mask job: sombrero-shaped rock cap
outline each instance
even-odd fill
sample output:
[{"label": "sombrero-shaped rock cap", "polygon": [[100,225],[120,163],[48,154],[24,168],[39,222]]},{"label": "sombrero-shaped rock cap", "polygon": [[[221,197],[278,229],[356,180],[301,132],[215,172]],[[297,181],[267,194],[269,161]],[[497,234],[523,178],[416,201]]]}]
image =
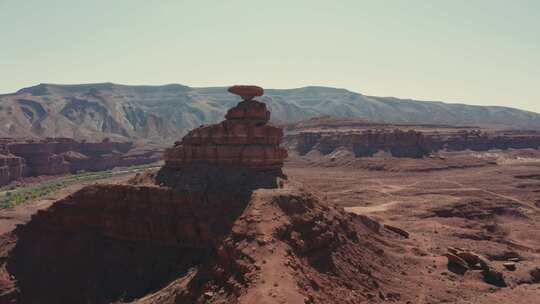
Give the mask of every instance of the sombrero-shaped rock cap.
[{"label": "sombrero-shaped rock cap", "polygon": [[255,97],[264,95],[264,91],[262,87],[251,85],[235,85],[233,86],[228,88],[228,92],[238,95],[244,100],[251,100]]}]

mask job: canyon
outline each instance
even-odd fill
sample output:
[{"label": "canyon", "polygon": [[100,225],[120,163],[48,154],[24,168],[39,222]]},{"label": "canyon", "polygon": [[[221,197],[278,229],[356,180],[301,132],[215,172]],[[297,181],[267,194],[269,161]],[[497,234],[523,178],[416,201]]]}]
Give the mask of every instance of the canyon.
[{"label": "canyon", "polygon": [[521,149],[540,149],[540,131],[485,129],[463,126],[395,124],[372,123],[360,120],[348,120],[329,117],[320,117],[290,125],[286,129],[286,146],[300,155],[305,155],[314,150],[323,155],[328,155],[345,150],[350,152],[356,157],[370,157],[382,151],[393,157],[403,157],[420,158],[434,154],[441,151],[479,151]]},{"label": "canyon", "polygon": [[69,138],[49,138],[40,140],[3,138],[0,141],[0,186],[19,180],[24,177],[55,175],[60,175],[82,171],[102,171],[117,167],[139,165],[159,161],[161,157],[159,150],[137,147],[131,142],[114,142],[106,139],[100,142],[75,141]]}]

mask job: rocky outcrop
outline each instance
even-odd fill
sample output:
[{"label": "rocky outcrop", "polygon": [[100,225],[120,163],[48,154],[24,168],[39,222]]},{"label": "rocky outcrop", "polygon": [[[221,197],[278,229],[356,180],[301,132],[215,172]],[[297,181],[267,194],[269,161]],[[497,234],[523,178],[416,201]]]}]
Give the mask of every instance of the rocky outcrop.
[{"label": "rocky outcrop", "polygon": [[[276,186],[276,177],[284,177],[281,168],[288,152],[280,146],[283,136],[283,130],[267,124],[270,118],[270,114],[264,103],[250,99],[262,93],[262,88],[251,86],[235,86],[230,89],[245,99],[229,110],[225,116],[226,120],[218,124],[202,126],[191,131],[179,142],[173,147],[166,150],[164,155],[165,165],[158,175],[158,181],[165,185],[174,185],[185,190],[206,189],[212,185],[225,189],[229,186],[233,189],[244,186],[256,188]],[[194,179],[192,176],[200,176],[204,178]],[[198,172],[205,174],[196,174]]]},{"label": "rocky outcrop", "polygon": [[294,135],[292,140],[296,142],[294,147],[300,155],[304,155],[315,149],[323,154],[329,154],[341,148],[345,148],[353,152],[356,157],[366,157],[371,156],[380,151],[387,152],[396,157],[406,157],[419,158],[441,150],[454,151],[472,150],[477,151],[486,151],[494,149],[520,149],[531,148],[536,149],[540,148],[540,132],[532,131],[487,131],[463,129],[450,129],[439,131],[437,126],[422,126],[420,131],[408,128],[396,129],[384,128],[380,124],[380,128],[370,129],[368,124],[364,123],[360,130],[340,130],[340,126],[334,126],[335,130],[313,131],[304,131]]},{"label": "rocky outcrop", "polygon": [[[89,187],[62,201],[55,203],[53,207],[34,216],[29,224],[16,230],[17,242],[10,255],[6,268],[17,281],[17,303],[109,303],[119,299],[128,300],[141,297],[149,291],[158,289],[192,267],[209,260],[217,243],[229,231],[234,220],[245,206],[249,198],[234,195],[194,193],[189,195],[178,193],[165,188],[117,186],[110,185]],[[222,212],[226,205],[228,213]]]},{"label": "rocky outcrop", "polygon": [[110,169],[119,166],[125,166],[136,165],[158,161],[161,156],[155,151],[137,151],[131,142],[113,142],[107,139],[100,142],[78,142],[69,138],[49,138],[42,140],[21,140],[9,138],[0,139],[0,186],[25,176],[58,175],[80,171],[98,171]]},{"label": "rocky outcrop", "polygon": [[359,303],[379,293],[406,295],[406,284],[380,278],[400,276],[396,263],[388,258],[397,245],[388,245],[385,229],[371,220],[345,212],[322,202],[316,197],[291,184],[279,189],[265,189],[243,192],[179,192],[167,187],[115,185],[90,186],[38,213],[27,225],[18,227],[11,236],[0,237],[0,303],[58,303],[245,303],[282,303]]},{"label": "rocky outcrop", "polygon": [[18,179],[24,175],[26,166],[24,160],[20,157],[11,154],[4,140],[0,140],[0,186],[5,185],[9,183],[14,180]]},{"label": "rocky outcrop", "polygon": [[69,172],[69,164],[64,161],[63,157],[55,153],[57,146],[62,147],[64,143],[46,142],[33,142],[29,141],[27,142],[16,142],[8,144],[8,148],[11,153],[20,157],[24,158],[28,168],[28,175],[32,176],[47,175],[55,175],[64,174]]},{"label": "rocky outcrop", "polygon": [[431,150],[436,151],[444,149],[451,151],[473,150],[474,151],[485,151],[495,149],[519,149],[532,148],[536,149],[540,148],[540,132],[532,131],[486,131],[474,129],[472,130],[463,130],[456,132],[431,132],[426,135],[428,145]]},{"label": "rocky outcrop", "polygon": [[457,270],[466,271],[473,269],[482,270],[482,273],[484,281],[490,284],[501,287],[506,287],[507,285],[504,279],[503,273],[493,267],[488,259],[472,251],[453,247],[448,247],[448,253],[444,255],[448,258],[448,264],[449,268],[456,266],[461,268]]},{"label": "rocky outcrop", "polygon": [[26,166],[24,160],[20,157],[18,157],[10,153],[6,145],[0,143],[0,186],[5,185],[9,183],[22,177],[25,171]]},{"label": "rocky outcrop", "polygon": [[355,156],[360,157],[372,156],[379,151],[387,152],[396,157],[411,157],[418,158],[429,154],[430,150],[425,137],[422,133],[412,130],[404,131],[396,129],[394,130],[368,130],[358,133],[322,132],[303,132],[297,135],[297,143],[296,148],[301,155],[303,155],[314,149],[318,150],[323,154],[329,154],[341,147],[345,147],[353,151]]}]

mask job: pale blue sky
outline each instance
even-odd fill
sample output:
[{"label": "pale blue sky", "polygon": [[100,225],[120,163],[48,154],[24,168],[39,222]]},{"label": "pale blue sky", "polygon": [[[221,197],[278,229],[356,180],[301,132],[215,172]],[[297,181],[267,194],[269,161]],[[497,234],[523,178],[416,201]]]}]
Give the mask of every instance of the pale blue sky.
[{"label": "pale blue sky", "polygon": [[474,104],[511,106],[540,112],[540,0],[421,0],[383,1],[337,0],[333,1],[301,0],[244,1],[236,0],[94,0],[90,1],[58,0],[0,0],[0,93],[6,93],[40,83],[68,83],[109,82],[128,84],[155,84],[180,83],[192,86],[221,86],[239,83],[253,83],[268,88],[287,88],[311,85],[337,86],[370,95],[449,101]]}]

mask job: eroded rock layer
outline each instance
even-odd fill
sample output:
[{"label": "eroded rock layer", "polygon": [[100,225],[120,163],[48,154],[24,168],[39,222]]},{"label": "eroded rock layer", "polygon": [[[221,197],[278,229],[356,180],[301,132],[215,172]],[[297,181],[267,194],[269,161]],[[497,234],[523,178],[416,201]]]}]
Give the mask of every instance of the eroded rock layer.
[{"label": "eroded rock layer", "polygon": [[351,151],[357,157],[372,156],[378,152],[386,152],[395,157],[406,157],[419,158],[440,151],[462,151],[466,150],[481,151],[486,151],[494,149],[511,149],[540,148],[540,132],[532,131],[480,129],[473,127],[459,127],[439,125],[408,125],[373,123],[361,121],[328,118],[314,119],[291,126],[288,131],[287,144],[290,148],[295,150],[302,156],[314,150],[326,155],[343,149]]},{"label": "eroded rock layer", "polygon": [[232,91],[246,99],[228,111],[225,116],[226,120],[218,124],[202,126],[191,131],[179,142],[173,147],[165,151],[165,165],[158,175],[158,181],[164,185],[170,185],[182,190],[223,189],[242,187],[254,189],[259,188],[273,188],[277,186],[276,177],[283,177],[281,169],[288,152],[280,146],[283,136],[282,129],[267,124],[270,118],[270,113],[267,109],[265,103],[250,99],[263,93],[259,89],[252,89],[248,86],[243,86]]},{"label": "eroded rock layer", "polygon": [[380,151],[388,152],[393,156],[419,158],[431,153],[425,137],[422,133],[412,130],[405,131],[399,130],[386,131],[374,130],[369,130],[359,133],[335,133],[303,132],[298,135],[296,148],[302,156],[313,149],[317,149],[324,154],[328,154],[333,152],[340,147],[346,147],[352,150],[356,157],[362,157],[371,156]]},{"label": "eroded rock layer", "polygon": [[161,156],[155,151],[139,151],[133,147],[133,142],[114,142],[107,140],[100,142],[78,142],[69,138],[51,138],[43,140],[24,140],[8,138],[0,139],[0,185],[4,185],[10,182],[26,176],[57,175],[80,171],[98,171],[110,169],[119,166],[125,166],[138,165],[158,161]]},{"label": "eroded rock layer", "polygon": [[[188,270],[209,258],[216,243],[229,231],[234,219],[246,204],[249,197],[219,193],[212,194],[196,193],[185,195],[165,188],[118,186],[89,187],[35,215],[30,223],[16,230],[17,241],[10,255],[9,261],[4,266],[16,280],[16,303],[108,303],[122,299],[126,300],[141,297],[150,290],[157,289]],[[3,281],[1,285],[14,286]],[[2,297],[0,291],[0,303],[5,303]],[[226,204],[228,213],[222,212]]]},{"label": "eroded rock layer", "polygon": [[179,192],[167,187],[115,185],[99,185],[88,187],[38,213],[27,225],[18,227],[11,235],[0,237],[0,303],[161,303],[308,303],[358,303],[379,294],[401,294],[404,299],[408,297],[404,284],[385,281],[382,277],[399,277],[397,265],[392,259],[394,246],[387,245],[387,240],[398,237],[370,219],[350,214],[321,202],[318,198],[292,185],[277,189],[262,189],[251,192]]},{"label": "eroded rock layer", "polygon": [[[11,181],[16,180],[23,176],[25,169],[25,164],[23,159],[14,155],[10,153],[6,150],[2,150],[0,153],[0,186],[10,183]],[[2,149],[1,144],[0,149]]]}]

